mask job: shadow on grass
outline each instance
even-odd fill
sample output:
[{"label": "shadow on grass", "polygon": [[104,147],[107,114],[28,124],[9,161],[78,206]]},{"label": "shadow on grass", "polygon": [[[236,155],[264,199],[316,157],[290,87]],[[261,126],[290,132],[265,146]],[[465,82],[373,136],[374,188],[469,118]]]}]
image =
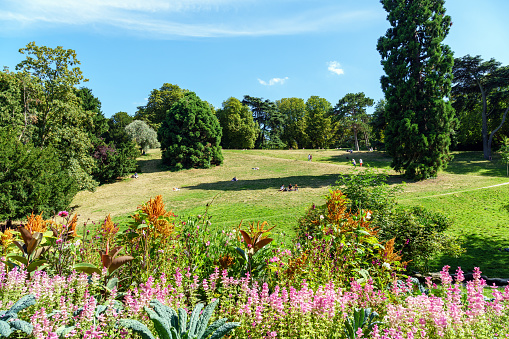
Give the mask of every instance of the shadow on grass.
[{"label": "shadow on grass", "polygon": [[325,187],[329,185],[335,185],[338,178],[338,174],[326,174],[328,175],[316,176],[290,176],[274,178],[254,179],[250,179],[244,180],[240,177],[238,181],[222,181],[211,183],[203,183],[185,187],[188,189],[211,190],[226,191],[251,190],[271,189],[278,190],[282,184],[286,187],[290,184],[294,185],[297,184],[300,189]]},{"label": "shadow on grass", "polygon": [[138,160],[138,166],[140,170],[140,173],[152,173],[161,172],[167,170],[163,167],[162,160],[157,158],[155,159],[148,159]]},{"label": "shadow on grass", "polygon": [[[249,179],[245,180],[239,177],[237,182],[231,181],[220,181],[212,183],[204,183],[188,186],[186,188],[191,189],[208,190],[227,191],[250,190],[259,190],[272,188],[278,190],[283,184],[286,188],[290,184],[294,185],[297,184],[299,189],[312,188],[319,188],[329,186],[335,186],[340,174],[326,174],[328,175],[314,176],[307,175],[303,176],[290,176],[274,178],[254,179]],[[389,176],[387,183],[390,185],[400,184],[406,181],[400,176]],[[346,174],[347,177],[352,174]]]},{"label": "shadow on grass", "polygon": [[509,246],[509,240],[492,237],[488,236],[484,237],[478,234],[468,235],[463,237],[464,241],[462,246],[467,250],[458,258],[443,256],[434,262],[432,269],[437,272],[445,265],[449,265],[454,272],[460,266],[464,272],[473,271],[473,267],[479,267],[483,274],[491,278],[497,277],[500,278],[509,278],[509,252],[505,251]]},{"label": "shadow on grass", "polygon": [[363,159],[364,166],[368,165],[374,168],[389,168],[391,163],[392,159],[383,153],[375,151],[376,152],[363,152],[359,153],[355,152],[351,153],[346,152],[343,154],[334,155],[329,157],[325,157],[319,160],[340,164],[347,165],[351,164],[351,158],[355,159],[357,163],[359,163],[359,159]]}]

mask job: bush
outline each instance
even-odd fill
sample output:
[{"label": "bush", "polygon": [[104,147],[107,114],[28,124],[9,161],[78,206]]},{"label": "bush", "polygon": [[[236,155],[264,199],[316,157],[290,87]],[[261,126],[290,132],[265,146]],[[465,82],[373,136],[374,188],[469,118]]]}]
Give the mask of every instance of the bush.
[{"label": "bush", "polygon": [[24,144],[17,139],[15,135],[9,132],[0,133],[0,184],[0,219],[9,219],[14,220],[22,218],[32,212],[38,214],[42,212],[48,218],[54,211],[63,210],[68,206],[77,192],[76,182],[71,178],[67,169],[60,161],[56,150],[51,147],[42,148],[36,147],[29,143]]},{"label": "bush", "polygon": [[340,175],[337,183],[350,200],[350,207],[354,213],[362,210],[369,210],[372,215],[372,225],[377,228],[379,239],[385,241],[395,238],[395,248],[403,256],[402,260],[409,262],[409,268],[420,270],[428,270],[430,259],[439,254],[446,254],[457,256],[463,251],[457,239],[445,234],[446,230],[452,225],[452,221],[441,213],[429,211],[422,207],[404,208],[396,203],[396,194],[403,188],[399,185],[391,186],[387,184],[387,173],[378,173],[371,169],[366,169],[351,175]]}]

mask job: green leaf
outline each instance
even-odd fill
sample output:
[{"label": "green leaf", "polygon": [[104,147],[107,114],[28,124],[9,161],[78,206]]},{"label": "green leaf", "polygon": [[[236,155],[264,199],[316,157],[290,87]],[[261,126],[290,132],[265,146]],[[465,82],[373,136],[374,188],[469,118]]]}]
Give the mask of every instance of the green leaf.
[{"label": "green leaf", "polygon": [[198,303],[195,307],[191,315],[188,332],[189,336],[194,336],[195,334],[201,310],[202,310],[204,306],[202,303]]},{"label": "green leaf", "polygon": [[[204,334],[206,331],[208,323],[216,306],[219,302],[219,299],[216,299],[215,301],[211,303],[206,307],[205,308],[201,316],[197,326],[196,332],[198,339],[200,339],[205,338]],[[212,333],[211,331],[209,334]]]},{"label": "green leaf", "polygon": [[241,323],[239,322],[230,322],[232,323],[227,323],[218,328],[212,335],[210,338],[211,339],[217,339],[221,338],[235,328],[241,325]]},{"label": "green leaf", "polygon": [[110,292],[115,288],[117,288],[118,283],[119,279],[116,277],[109,279],[105,287],[108,292]]},{"label": "green leaf", "polygon": [[28,272],[32,272],[34,271],[41,266],[45,264],[46,264],[47,260],[43,259],[35,261],[34,261],[27,266],[27,270]]},{"label": "green leaf", "polygon": [[0,320],[0,336],[7,337],[9,337],[13,331],[11,329],[10,325],[5,321]]},{"label": "green leaf", "polygon": [[142,339],[156,339],[146,325],[136,320],[128,319],[121,319],[118,324],[122,327],[129,329],[142,337]]},{"label": "green leaf", "polygon": [[14,255],[9,255],[8,254],[7,259],[11,260],[15,260],[20,263],[25,265],[26,267],[28,264],[28,259],[22,256]]},{"label": "green leaf", "polygon": [[73,266],[74,270],[81,272],[83,272],[91,275],[91,274],[95,273],[100,274],[102,273],[101,269],[97,268],[95,265],[88,263],[78,263]]},{"label": "green leaf", "polygon": [[155,329],[160,339],[172,339],[171,336],[171,326],[169,322],[170,319],[165,319],[161,317],[153,310],[146,306],[145,305],[144,309],[149,317],[153,323]]},{"label": "green leaf", "polygon": [[225,324],[227,322],[227,318],[223,318],[216,321],[207,328],[203,335],[198,337],[200,339],[202,339],[207,338],[219,328]]},{"label": "green leaf", "polygon": [[33,326],[31,323],[18,319],[16,319],[10,322],[10,327],[20,331],[21,331],[27,334],[27,335],[31,335],[33,330]]}]

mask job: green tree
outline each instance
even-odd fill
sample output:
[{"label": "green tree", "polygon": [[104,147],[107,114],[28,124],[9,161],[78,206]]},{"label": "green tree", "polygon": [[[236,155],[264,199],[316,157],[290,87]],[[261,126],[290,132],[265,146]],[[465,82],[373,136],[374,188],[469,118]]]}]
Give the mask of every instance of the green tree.
[{"label": "green tree", "polygon": [[75,94],[80,100],[80,105],[87,113],[92,118],[92,122],[89,126],[85,126],[91,138],[91,140],[94,145],[98,143],[97,139],[101,138],[107,133],[108,129],[108,119],[106,118],[101,110],[102,105],[99,99],[93,95],[92,90],[86,87],[83,87],[79,89],[75,89]]},{"label": "green tree", "polygon": [[309,146],[313,148],[323,148],[328,147],[330,142],[332,129],[331,126],[331,119],[330,115],[332,110],[332,106],[326,99],[315,96],[311,96],[306,102],[305,131],[309,139]]},{"label": "green tree", "polygon": [[281,121],[281,117],[276,107],[275,103],[267,99],[266,99],[245,95],[242,103],[250,107],[252,112],[254,121],[259,125],[260,132],[255,143],[255,148],[268,148],[270,143],[273,145],[280,145],[280,126],[277,124]]},{"label": "green tree", "polygon": [[446,167],[450,157],[449,153],[450,137],[455,122],[453,109],[450,102],[445,99],[450,96],[452,77],[453,54],[449,47],[442,43],[449,31],[452,19],[445,13],[444,0],[427,1],[421,0],[410,1],[404,0],[380,0],[388,14],[388,20],[391,26],[378,41],[377,48],[382,58],[382,64],[386,75],[382,76],[381,83],[387,102],[386,108],[385,149],[392,158],[392,167],[398,171],[404,171],[408,177],[419,179],[436,176],[439,169]]},{"label": "green tree", "polygon": [[43,212],[46,218],[56,211],[63,210],[67,208],[77,192],[77,188],[74,180],[66,169],[61,163],[55,149],[50,146],[45,148],[36,147],[31,143],[24,143],[18,140],[17,134],[4,128],[0,130],[0,179],[0,219],[16,220],[24,217],[33,212],[37,214]]},{"label": "green tree", "polygon": [[187,89],[182,89],[177,85],[166,83],[164,83],[161,88],[152,90],[148,99],[147,105],[138,107],[138,110],[133,118],[136,120],[140,120],[144,121],[152,128],[157,131],[166,116],[166,112],[170,109],[172,105],[182,98],[184,94],[189,92]]},{"label": "green tree", "polygon": [[387,125],[385,118],[386,103],[386,99],[381,99],[375,104],[374,111],[372,117],[369,122],[371,127],[372,133],[372,144],[379,150],[385,149],[385,129]]},{"label": "green tree", "polygon": [[491,156],[491,151],[494,135],[500,130],[506,119],[507,114],[509,110],[509,66],[501,67],[501,63],[493,59],[487,61],[483,61],[480,56],[473,57],[469,55],[454,60],[453,75],[454,73],[453,100],[453,105],[460,118],[461,125],[459,132],[465,136],[462,138],[468,140],[468,135],[473,135],[476,139],[478,136],[478,130],[472,130],[472,127],[480,127],[481,131],[484,159],[488,160]]},{"label": "green tree", "polygon": [[[77,95],[81,100],[81,105],[83,109],[92,113],[92,124],[87,129],[93,145],[91,154],[97,164],[92,172],[93,178],[101,184],[114,182],[120,177],[126,176],[136,170],[137,162],[136,158],[139,154],[135,143],[130,140],[125,131],[125,126],[119,128],[112,122],[110,131],[109,119],[105,118],[101,110],[101,103],[99,99],[93,95],[90,89],[83,87],[76,91]],[[132,118],[124,112],[113,116],[121,120],[132,121]],[[115,121],[115,118],[110,119]]]},{"label": "green tree", "polygon": [[20,72],[11,72],[6,68],[4,72],[0,72],[0,127],[8,127],[13,130],[19,139],[26,142],[30,140],[33,132],[33,124],[36,120],[36,115],[34,109],[35,105],[33,105],[39,95],[40,89],[35,80],[35,78],[28,74],[24,74]]},{"label": "green tree", "polygon": [[256,124],[253,119],[251,112],[247,106],[243,104],[237,99],[233,97],[231,97],[222,103],[222,108],[216,112],[222,131],[221,143],[224,148],[231,149],[249,149],[254,148],[256,138],[258,131]]},{"label": "green tree", "polygon": [[60,46],[54,49],[44,46],[38,46],[32,41],[26,47],[18,50],[27,57],[17,65],[16,69],[22,72],[25,77],[29,75],[33,76],[41,89],[33,99],[32,105],[35,115],[33,126],[34,130],[32,141],[38,147],[52,146],[58,150],[60,158],[73,176],[81,189],[93,189],[98,183],[90,176],[94,168],[95,162],[91,155],[92,143],[85,127],[91,124],[93,113],[83,109],[77,96],[74,87],[84,80],[75,51],[71,49],[64,49]]},{"label": "green tree", "polygon": [[359,151],[358,133],[361,132],[364,136],[365,146],[368,147],[369,143],[369,132],[370,128],[369,123],[369,117],[366,111],[366,107],[370,107],[374,104],[374,100],[368,97],[367,98],[363,92],[354,94],[350,93],[346,94],[337,104],[334,109],[333,114],[338,121],[344,122],[348,129],[352,131],[354,138],[354,148]]},{"label": "green tree", "polygon": [[127,133],[125,129],[134,119],[125,112],[116,112],[108,121],[108,132],[105,138],[106,142],[112,142],[118,145],[123,145],[128,143],[132,143],[131,139]]},{"label": "green tree", "polygon": [[171,168],[177,170],[196,167],[201,168],[208,168],[213,165],[220,165],[223,160],[220,144],[221,136],[221,129],[217,117],[213,114],[209,104],[202,100],[193,92],[188,92],[171,107],[167,112],[166,117],[158,131],[158,139],[161,143],[162,157],[163,162]]},{"label": "green tree", "polygon": [[161,147],[157,139],[157,132],[152,129],[148,124],[143,121],[139,120],[135,120],[125,127],[127,133],[133,141],[134,141],[138,144],[144,153],[151,149]]},{"label": "green tree", "polygon": [[304,146],[307,142],[307,136],[305,132],[306,124],[305,126],[306,105],[304,100],[300,98],[283,98],[280,100],[276,101],[277,108],[283,118],[281,140],[290,148],[298,148]]}]

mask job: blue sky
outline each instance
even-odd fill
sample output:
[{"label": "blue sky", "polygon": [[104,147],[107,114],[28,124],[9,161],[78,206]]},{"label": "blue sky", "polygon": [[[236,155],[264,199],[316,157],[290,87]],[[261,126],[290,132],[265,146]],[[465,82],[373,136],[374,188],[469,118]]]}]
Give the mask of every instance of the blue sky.
[{"label": "blue sky", "polygon": [[[137,106],[144,105],[152,89],[161,87],[162,83],[172,83],[195,92],[203,99],[218,107],[230,96],[242,99],[245,94],[275,100],[287,97],[298,97],[306,99],[313,95],[324,97],[334,105],[347,93],[363,92],[375,100],[383,98],[379,80],[383,72],[376,46],[377,40],[388,28],[385,11],[377,0],[87,0],[0,0],[0,66],[8,66],[12,71],[23,56],[17,51],[31,41],[50,47],[62,46],[76,51],[84,74],[90,81],[85,83],[101,101],[104,114],[108,117],[121,110],[133,115]],[[458,57],[468,54],[497,59],[505,65],[509,64],[509,0],[447,0],[447,14],[452,17],[453,25],[446,41]]]}]

